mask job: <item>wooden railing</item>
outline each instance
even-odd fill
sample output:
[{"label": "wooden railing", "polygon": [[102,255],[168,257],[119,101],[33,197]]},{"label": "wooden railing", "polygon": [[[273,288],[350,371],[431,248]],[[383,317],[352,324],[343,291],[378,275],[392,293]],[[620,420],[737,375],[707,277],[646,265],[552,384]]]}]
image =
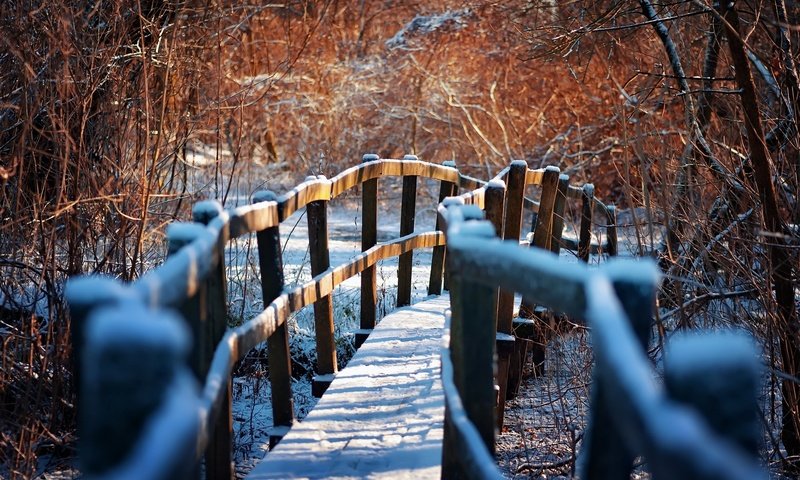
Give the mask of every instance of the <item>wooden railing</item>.
[{"label": "wooden railing", "polygon": [[602,270],[591,270],[579,263],[565,263],[544,249],[526,249],[499,240],[492,208],[486,208],[487,221],[479,208],[463,205],[468,197],[446,199],[439,209],[442,225],[447,233],[448,269],[452,310],[442,362],[446,405],[443,478],[503,479],[493,461],[497,421],[495,380],[503,381],[493,373],[493,354],[501,355],[503,343],[515,341],[502,332],[500,291],[513,292],[590,326],[596,363],[590,410],[590,423],[581,451],[581,479],[629,478],[636,456],[643,454],[656,478],[689,479],[746,479],[767,478],[757,461],[760,430],[756,397],[759,380],[757,357],[751,342],[741,335],[698,334],[694,337],[673,339],[666,358],[665,387],[655,382],[655,374],[646,354],[658,276],[657,269],[651,261],[615,261]]},{"label": "wooden railing", "polygon": [[[195,475],[198,462],[205,456],[205,470],[208,478],[232,478],[231,373],[236,363],[261,342],[267,341],[274,425],[270,443],[277,442],[294,422],[291,386],[291,369],[286,322],[291,313],[314,304],[317,357],[313,394],[320,396],[338,369],[333,331],[331,294],[339,284],[361,273],[361,319],[355,342],[360,345],[375,325],[377,295],[375,265],[379,260],[399,256],[397,307],[410,303],[412,251],[419,248],[433,248],[429,293],[441,293],[446,255],[441,215],[434,231],[413,234],[417,177],[440,181],[440,203],[466,189],[458,201],[483,206],[505,239],[519,241],[524,209],[538,214],[529,245],[558,252],[562,245],[564,206],[568,198],[582,200],[582,216],[577,255],[586,260],[590,251],[617,252],[613,210],[594,198],[592,186],[570,187],[567,178],[553,168],[530,170],[524,162],[515,162],[487,183],[459,174],[454,164],[434,165],[409,156],[401,160],[380,159],[366,154],[362,163],[332,178],[311,177],[285,195],[259,191],[250,205],[224,211],[215,201],[195,204],[192,223],[178,223],[168,226],[169,256],[163,265],[126,287],[109,278],[89,277],[72,280],[66,288],[72,316],[76,380],[82,385],[78,398],[81,462],[84,473],[89,477],[129,478],[172,478]],[[253,233],[257,235],[264,311],[237,328],[226,330],[228,313],[224,250],[229,241]],[[346,264],[331,269],[328,249],[327,202],[358,185],[362,187],[362,253]],[[279,239],[281,222],[303,207],[307,212],[312,279],[299,287],[285,290]],[[513,340],[513,288],[501,283],[497,328],[504,336],[498,344],[502,371],[498,379],[505,391],[506,378],[519,378],[524,351]],[[395,175],[403,178],[400,237],[389,242],[377,243],[377,203],[378,179]],[[605,218],[606,241],[591,245],[590,229],[597,214]],[[536,313],[532,299],[524,297],[518,334]],[[542,186],[538,202],[523,197],[528,185]],[[182,338],[187,327],[191,335],[191,349]],[[178,309],[188,323],[188,327],[169,309]],[[192,380],[201,384],[200,395],[192,390]],[[188,369],[181,359],[188,354]]]}]

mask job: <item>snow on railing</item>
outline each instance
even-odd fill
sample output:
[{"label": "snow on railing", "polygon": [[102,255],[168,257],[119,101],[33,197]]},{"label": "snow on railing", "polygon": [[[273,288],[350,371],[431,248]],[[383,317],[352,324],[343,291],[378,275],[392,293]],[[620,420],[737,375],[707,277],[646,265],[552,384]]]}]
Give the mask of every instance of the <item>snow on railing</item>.
[{"label": "snow on railing", "polygon": [[759,377],[757,353],[750,339],[741,334],[707,333],[673,340],[665,360],[666,388],[659,384],[646,353],[658,280],[657,267],[650,261],[616,260],[600,270],[591,270],[582,263],[565,264],[545,249],[524,249],[497,239],[492,222],[484,220],[481,210],[456,197],[444,200],[438,211],[446,232],[451,293],[451,319],[448,344],[443,351],[443,379],[446,401],[443,477],[487,479],[503,478],[488,463],[494,452],[497,420],[495,379],[503,396],[507,373],[493,365],[496,352],[500,366],[511,339],[501,331],[502,319],[498,318],[499,289],[518,292],[532,301],[585,323],[591,328],[596,363],[590,410],[590,425],[584,439],[580,462],[581,478],[629,478],[635,457],[643,453],[655,478],[744,479],[767,478],[757,459],[759,439],[757,393]]},{"label": "snow on railing", "polygon": [[[568,191],[562,188],[561,200],[556,200],[557,190],[546,186],[556,169],[529,170],[524,162],[514,162],[486,184],[459,173],[452,161],[437,166],[408,155],[400,160],[380,159],[375,155],[365,155],[361,164],[344,171],[332,178],[311,177],[283,195],[262,191],[253,196],[253,204],[225,210],[214,200],[195,204],[192,223],[178,223],[168,226],[169,256],[163,264],[127,287],[102,276],[73,279],[66,288],[73,320],[73,339],[79,387],[78,412],[81,431],[105,432],[127,427],[126,394],[137,399],[136,421],[142,424],[117,441],[115,436],[82,435],[81,451],[84,473],[90,477],[136,477],[145,464],[150,478],[171,478],[189,473],[204,455],[206,473],[215,478],[231,478],[231,373],[236,362],[262,341],[268,342],[274,428],[270,442],[277,442],[294,422],[291,386],[291,369],[286,322],[291,313],[313,303],[317,337],[317,369],[312,391],[320,396],[336,373],[337,365],[330,294],[338,284],[361,273],[361,328],[355,335],[359,346],[376,324],[376,262],[399,255],[397,307],[410,303],[412,250],[433,247],[429,293],[438,295],[449,282],[444,272],[445,244],[440,218],[433,232],[414,233],[417,176],[441,181],[439,201],[458,194],[458,188],[474,190],[465,197],[493,211],[505,239],[519,241],[524,206],[538,212],[533,245],[548,248],[561,243],[559,220]],[[264,311],[235,329],[227,330],[227,285],[223,251],[228,241],[253,232],[257,235]],[[362,188],[362,252],[349,263],[331,269],[328,254],[327,203],[359,184]],[[187,354],[176,340],[173,352],[138,342],[127,343],[114,338],[113,327],[106,336],[91,335],[92,325],[111,317],[150,326],[146,318],[168,317],[164,308],[178,309],[188,323],[192,347]],[[307,210],[312,280],[292,290],[285,290],[279,231],[281,222],[303,207]],[[377,179],[389,176],[403,177],[400,238],[387,242],[377,243]],[[102,351],[113,358],[115,349],[120,358],[133,364],[138,357],[150,368],[117,383],[106,372],[87,378],[80,370],[99,372],[106,366],[91,352]],[[106,407],[121,408],[119,415],[97,415],[86,405],[97,405],[98,398],[111,399]],[[523,197],[526,185],[543,185],[542,199],[538,203]],[[98,378],[108,379],[102,396],[95,387]],[[501,328],[511,334],[510,310]],[[187,368],[202,387],[191,387]],[[589,237],[581,237],[583,248],[588,251]]]}]

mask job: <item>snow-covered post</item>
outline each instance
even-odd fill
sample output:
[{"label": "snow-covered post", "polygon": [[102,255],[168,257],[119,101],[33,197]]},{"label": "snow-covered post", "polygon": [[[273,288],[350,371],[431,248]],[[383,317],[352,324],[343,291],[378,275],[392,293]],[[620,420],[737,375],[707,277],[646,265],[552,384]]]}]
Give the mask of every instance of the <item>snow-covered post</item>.
[{"label": "snow-covered post", "polygon": [[[507,387],[507,383],[510,358],[514,348],[514,338],[512,334],[513,300],[513,293],[511,293],[511,311],[505,311],[502,319],[499,315],[500,306],[499,299],[503,292],[496,288],[494,294],[497,307],[491,320],[496,326],[496,346],[498,366],[496,378],[498,389],[497,411],[496,418],[498,429],[502,430]],[[500,180],[492,180],[486,185],[485,202],[485,211],[487,220],[491,223],[498,234],[502,233],[504,222],[506,198],[506,184]],[[523,175],[528,168],[524,168]]]},{"label": "snow-covered post", "polygon": [[[459,260],[468,253],[451,249],[448,262],[451,273],[451,302],[452,310],[450,340],[450,348],[453,365],[454,381],[468,418],[473,423],[489,451],[494,455],[495,447],[495,407],[497,396],[494,384],[494,348],[495,326],[493,321],[496,311],[496,288],[473,281],[459,273]],[[463,238],[490,239],[495,237],[494,229],[489,222],[472,220],[479,215],[481,210],[455,206],[450,208],[461,208],[465,222],[455,228],[448,226],[452,235],[457,235]],[[445,436],[443,468],[450,468],[457,463],[456,457],[461,453],[453,449],[453,440]]]},{"label": "snow-covered post", "polygon": [[[431,269],[428,293],[430,295],[440,295],[442,291],[443,276],[446,253],[446,246],[438,246],[433,248],[431,264]],[[451,182],[441,181],[438,202],[442,203],[445,198],[456,195],[457,189],[457,185]],[[455,169],[457,168],[455,161],[449,160],[443,162],[443,166]],[[437,231],[442,229],[441,220],[437,217],[435,228]]]},{"label": "snow-covered post", "polygon": [[[581,478],[616,479],[629,478],[635,456],[628,448],[622,436],[621,429],[614,422],[611,410],[627,403],[613,397],[614,393],[603,386],[602,375],[615,375],[615,372],[607,372],[594,368],[592,388],[590,396],[591,415],[584,439]],[[603,269],[612,282],[616,294],[641,348],[647,351],[657,288],[657,277],[647,277],[634,273],[630,261],[618,261],[607,264]]]},{"label": "snow-covered post", "polygon": [[[360,324],[360,330],[356,332],[355,337],[356,348],[360,347],[372,331],[375,325],[376,319],[377,289],[376,284],[377,278],[375,266],[370,266],[361,273]],[[366,180],[362,184],[362,238],[361,242],[362,252],[374,247],[377,242],[377,216],[378,206],[377,202],[378,184],[378,178]],[[380,159],[377,154],[364,154],[362,158],[362,163],[372,162]]]},{"label": "snow-covered post", "polygon": [[594,205],[594,184],[584,184],[582,190],[581,195],[582,203],[580,228],[579,233],[578,256],[581,260],[588,263],[591,251],[591,231],[593,219]]},{"label": "snow-covered post", "polygon": [[[224,250],[228,237],[226,224],[219,233],[215,247],[214,257],[216,261],[204,282],[208,298],[208,329],[205,341],[206,365],[210,365],[214,353],[227,328],[228,315],[226,269]],[[205,456],[206,473],[209,478],[220,479],[230,479],[234,478],[232,451],[233,426],[232,421],[232,382],[228,377],[226,392],[221,402],[220,410],[214,424],[213,431]],[[195,204],[192,211],[194,221],[206,226],[224,211],[222,204],[215,200],[206,200]]]},{"label": "snow-covered post", "polygon": [[[417,177],[412,175],[405,175],[403,178],[403,184],[401,204],[400,233],[400,238],[413,233],[415,220],[416,210]],[[410,305],[411,301],[411,290],[413,255],[413,251],[409,251],[399,256],[398,265],[398,286],[396,306],[399,307]],[[411,161],[418,161],[417,155],[405,155],[402,160]]]},{"label": "snow-covered post", "polygon": [[606,207],[606,215],[607,223],[606,227],[607,245],[607,253],[609,257],[617,256],[618,252],[617,220],[616,215],[616,208],[613,204]]},{"label": "snow-covered post", "polygon": [[[331,295],[327,295],[314,302],[315,329],[317,362],[317,371],[312,381],[312,395],[319,399],[333,380],[334,376],[338,370],[334,334],[333,308]],[[318,200],[309,203],[306,208],[311,266],[311,275],[315,276],[327,270],[330,266],[330,257],[328,243],[327,208],[328,201],[324,200]]]},{"label": "snow-covered post", "polygon": [[[269,375],[271,385],[273,420],[274,428],[270,434],[270,448],[276,445],[294,423],[294,409],[291,385],[292,380],[288,330],[285,323],[276,328],[275,332],[267,340],[268,349]],[[283,292],[284,280],[279,224],[256,233],[257,238],[263,302],[265,308]],[[270,191],[258,191],[253,196],[253,203],[277,201],[277,195]]]},{"label": "snow-covered post", "polygon": [[84,409],[81,389],[84,346],[86,342],[86,329],[88,319],[95,310],[106,306],[113,305],[132,298],[133,292],[111,277],[99,276],[84,276],[71,279],[67,282],[65,290],[65,297],[69,306],[71,327],[73,383],[75,387],[76,399],[76,412],[80,423],[82,416],[88,411]]},{"label": "snow-covered post", "polygon": [[[206,282],[200,282],[194,295],[186,300],[180,308],[181,313],[186,320],[191,330],[192,340],[191,352],[189,358],[189,363],[198,381],[204,382],[212,353],[208,351],[210,328],[208,301],[208,291]],[[204,228],[201,224],[188,222],[173,222],[167,226],[166,234],[168,241],[168,255],[174,255],[182,248],[195,240],[204,234]]]},{"label": "snow-covered post", "polygon": [[740,447],[742,451],[756,461],[762,437],[758,403],[760,369],[757,349],[751,337],[743,332],[729,332],[697,333],[693,332],[674,336],[668,343],[664,358],[665,372],[665,383],[668,396],[673,400],[696,409],[707,422],[712,431]]},{"label": "snow-covered post", "polygon": [[[169,396],[186,387],[185,359],[190,341],[186,327],[178,317],[165,311],[149,310],[138,301],[128,301],[117,305],[98,309],[91,313],[87,320],[85,351],[82,360],[83,375],[81,385],[84,411],[92,414],[82,415],[79,421],[80,434],[79,445],[81,473],[90,478],[104,475],[116,477],[108,471],[123,464],[138,464],[132,455],[142,449],[142,440],[152,428],[155,415],[169,400]],[[166,446],[182,453],[188,456],[173,464],[189,470],[191,463],[186,461],[194,454],[194,443]],[[196,423],[197,413],[186,404],[180,421],[172,424],[191,429]],[[148,478],[169,478],[179,472],[171,471],[146,476]]]},{"label": "snow-covered post", "polygon": [[[539,210],[531,248],[551,249],[551,244],[554,218],[554,212],[560,180],[560,170],[554,166],[548,166],[543,173]],[[547,326],[543,324],[543,319],[538,318],[535,314],[535,304],[528,298],[523,296],[519,312],[521,326],[527,327],[528,332],[527,339],[531,341],[531,350],[534,375],[542,375],[544,371],[544,366],[547,337]]]}]

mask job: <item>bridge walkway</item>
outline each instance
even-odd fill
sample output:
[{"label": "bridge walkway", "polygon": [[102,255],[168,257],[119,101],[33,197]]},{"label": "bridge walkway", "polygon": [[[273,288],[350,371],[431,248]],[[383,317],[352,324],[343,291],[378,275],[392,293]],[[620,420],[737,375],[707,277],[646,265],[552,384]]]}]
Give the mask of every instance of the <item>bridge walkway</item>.
[{"label": "bridge walkway", "polygon": [[444,396],[440,379],[440,359],[445,310],[450,307],[449,295],[442,295],[399,309],[384,317],[347,365],[335,378],[315,407],[302,422],[296,423],[278,445],[259,462],[247,478],[253,480],[290,478],[295,479],[344,478],[439,479],[441,470],[444,408]]}]

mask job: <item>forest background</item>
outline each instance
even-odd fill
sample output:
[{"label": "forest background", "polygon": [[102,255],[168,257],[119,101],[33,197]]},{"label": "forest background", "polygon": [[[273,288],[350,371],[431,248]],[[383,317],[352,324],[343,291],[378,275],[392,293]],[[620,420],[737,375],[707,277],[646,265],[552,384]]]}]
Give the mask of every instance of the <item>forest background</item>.
[{"label": "forest background", "polygon": [[[678,1],[345,1],[286,1],[33,0],[0,3],[0,323],[2,366],[0,373],[0,461],[22,477],[34,474],[37,457],[74,446],[74,388],[71,377],[70,323],[62,299],[64,279],[85,273],[105,273],[131,281],[162,259],[165,224],[186,216],[192,202],[204,198],[230,199],[250,192],[238,180],[261,175],[262,183],[278,189],[310,174],[335,174],[371,151],[387,158],[412,153],[431,163],[454,159],[463,171],[486,179],[513,159],[525,159],[532,168],[554,164],[578,182],[593,182],[606,199],[628,210],[637,234],[637,254],[656,256],[666,276],[658,320],[673,329],[739,324],[754,332],[762,342],[775,389],[767,415],[781,416],[782,430],[772,447],[787,469],[800,457],[799,391],[800,342],[796,295],[797,276],[800,91],[797,73],[800,7],[794,0],[746,1],[713,5],[704,0]],[[208,182],[195,182],[199,170]]]}]

